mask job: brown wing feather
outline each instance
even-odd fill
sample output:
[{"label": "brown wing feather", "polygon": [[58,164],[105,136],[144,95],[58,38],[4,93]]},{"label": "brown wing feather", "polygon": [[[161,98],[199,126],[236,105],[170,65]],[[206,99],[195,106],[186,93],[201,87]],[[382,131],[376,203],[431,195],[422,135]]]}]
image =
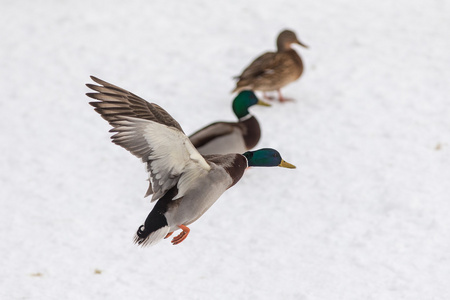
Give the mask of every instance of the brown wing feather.
[{"label": "brown wing feather", "polygon": [[303,68],[301,60],[294,50],[288,50],[290,51],[276,52],[269,52],[264,54],[259,57],[248,66],[239,77],[239,81],[237,82],[235,92],[245,87],[256,90],[262,89],[267,90],[275,90],[298,78],[301,74]]},{"label": "brown wing feather", "polygon": [[93,99],[100,100],[100,102],[90,102],[90,105],[94,106],[96,111],[106,120],[111,124],[112,122],[117,121],[119,117],[127,116],[154,121],[170,127],[173,127],[183,132],[182,128],[176,120],[166,111],[155,103],[150,103],[136,95],[128,91],[93,76],[90,76],[92,80],[101,85],[101,86],[87,84],[85,85],[98,93],[87,93],[86,95]]},{"label": "brown wing feather", "polygon": [[272,67],[271,63],[276,56],[276,53],[272,52],[268,52],[263,54],[254,60],[242,73],[239,77],[239,79],[243,80],[252,78],[257,77],[263,74],[266,70],[267,69]]}]

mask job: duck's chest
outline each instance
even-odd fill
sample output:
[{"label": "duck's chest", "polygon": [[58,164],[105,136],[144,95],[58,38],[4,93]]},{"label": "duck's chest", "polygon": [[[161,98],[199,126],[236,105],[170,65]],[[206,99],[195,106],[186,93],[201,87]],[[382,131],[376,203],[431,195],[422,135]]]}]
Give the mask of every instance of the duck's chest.
[{"label": "duck's chest", "polygon": [[180,224],[187,225],[191,224],[204,214],[217,200],[226,190],[232,183],[232,181],[223,169],[219,169],[213,171],[210,175],[201,180],[193,187],[189,191],[177,204],[169,208],[167,215],[168,224],[172,227],[171,230],[176,230]]},{"label": "duck's chest", "polygon": [[289,80],[293,81],[296,80],[302,75],[303,71],[303,63],[300,57],[295,50],[292,49],[287,52],[290,61],[289,64],[290,66],[289,71],[289,75],[286,77],[289,77]]},{"label": "duck's chest", "polygon": [[[241,119],[240,120],[241,125],[243,129],[243,137],[245,145],[245,151],[249,150],[255,147],[259,141],[261,136],[261,131],[260,126],[256,118],[250,114],[243,118],[247,118],[245,120]],[[243,152],[237,152],[242,154]]]}]

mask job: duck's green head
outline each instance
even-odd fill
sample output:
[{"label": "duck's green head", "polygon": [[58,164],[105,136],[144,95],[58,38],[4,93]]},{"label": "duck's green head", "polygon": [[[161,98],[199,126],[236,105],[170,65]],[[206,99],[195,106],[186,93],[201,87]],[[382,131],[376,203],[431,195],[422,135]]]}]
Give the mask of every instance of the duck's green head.
[{"label": "duck's green head", "polygon": [[295,166],[283,160],[279,152],[273,149],[269,148],[265,148],[254,151],[249,151],[242,154],[247,158],[248,162],[248,166],[258,166],[262,167],[277,166],[294,169]]},{"label": "duck's green head", "polygon": [[249,90],[244,90],[239,93],[234,100],[232,104],[232,107],[234,112],[238,118],[240,118],[244,117],[249,114],[248,109],[250,107],[254,105],[270,106],[271,105],[258,99],[253,91]]}]

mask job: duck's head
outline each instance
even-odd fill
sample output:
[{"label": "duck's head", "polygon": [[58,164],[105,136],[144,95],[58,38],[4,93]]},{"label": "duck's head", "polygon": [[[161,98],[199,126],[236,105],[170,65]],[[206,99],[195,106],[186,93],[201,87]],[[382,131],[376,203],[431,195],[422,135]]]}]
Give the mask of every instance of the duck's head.
[{"label": "duck's head", "polygon": [[308,46],[299,41],[299,40],[294,32],[290,30],[283,30],[279,35],[277,39],[277,45],[278,51],[283,51],[291,49],[291,44],[298,44],[306,48],[308,48]]},{"label": "duck's head", "polygon": [[253,91],[249,90],[244,90],[239,93],[234,100],[232,104],[232,107],[234,112],[238,118],[240,118],[244,117],[249,114],[248,109],[250,107],[254,105],[271,106],[271,105],[258,99]]},{"label": "duck's head", "polygon": [[269,167],[272,166],[278,166],[293,169],[297,167],[283,160],[279,152],[273,149],[269,148],[264,148],[254,151],[248,151],[243,154],[247,159],[249,168],[251,166]]}]

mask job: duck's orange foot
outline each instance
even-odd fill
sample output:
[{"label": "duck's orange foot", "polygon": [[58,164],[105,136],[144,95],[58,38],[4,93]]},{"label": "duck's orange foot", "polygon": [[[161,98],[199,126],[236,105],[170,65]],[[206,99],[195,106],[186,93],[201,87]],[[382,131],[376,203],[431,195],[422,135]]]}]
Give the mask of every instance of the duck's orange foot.
[{"label": "duck's orange foot", "polygon": [[279,101],[280,103],[289,102],[294,102],[296,101],[292,98],[288,98],[282,97],[280,99],[279,97]]},{"label": "duck's orange foot", "polygon": [[268,100],[272,100],[271,101],[276,99],[274,96],[266,94],[266,92],[263,92],[263,98]]},{"label": "duck's orange foot", "polygon": [[284,102],[295,102],[295,100],[291,98],[286,98],[282,96],[281,91],[280,89],[277,90],[278,94],[279,98],[278,97],[279,102],[283,103]]},{"label": "duck's orange foot", "polygon": [[183,231],[178,235],[171,240],[173,241],[171,241],[173,245],[176,245],[180,243],[185,240],[188,235],[190,231],[190,230],[187,226],[183,225],[179,225],[178,227]]},{"label": "duck's orange foot", "polygon": [[173,233],[174,232],[170,232],[163,238],[166,239],[172,235]]}]

